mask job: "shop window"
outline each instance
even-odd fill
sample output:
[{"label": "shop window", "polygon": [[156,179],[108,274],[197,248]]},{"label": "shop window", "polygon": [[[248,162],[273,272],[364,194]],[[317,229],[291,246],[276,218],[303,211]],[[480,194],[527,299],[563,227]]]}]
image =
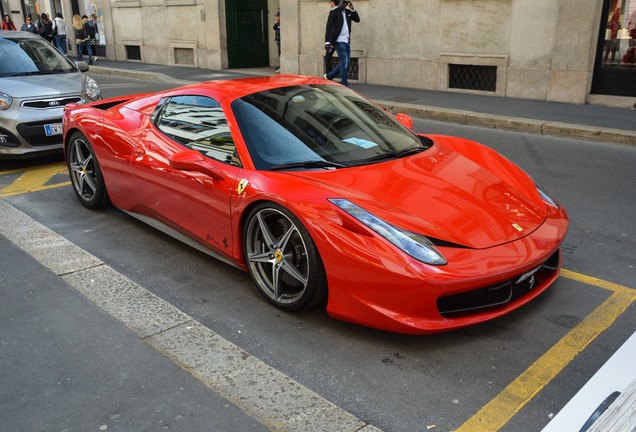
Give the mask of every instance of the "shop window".
[{"label": "shop window", "polygon": [[606,26],[604,30],[604,37],[602,62],[604,66],[610,67],[623,65],[633,67],[636,63],[636,1],[624,0],[612,0],[610,6]]},{"label": "shop window", "polygon": [[592,87],[592,93],[626,96],[636,96],[636,0],[604,0],[603,14],[600,25],[596,63]]}]

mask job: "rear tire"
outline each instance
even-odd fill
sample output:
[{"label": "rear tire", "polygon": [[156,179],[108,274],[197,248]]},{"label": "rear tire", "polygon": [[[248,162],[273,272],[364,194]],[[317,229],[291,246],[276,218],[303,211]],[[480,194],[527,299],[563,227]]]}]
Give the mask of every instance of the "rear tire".
[{"label": "rear tire", "polygon": [[110,204],[110,200],[105,185],[102,173],[98,161],[92,148],[87,138],[81,132],[75,131],[70,138],[66,158],[68,170],[75,193],[80,202],[86,207],[90,209],[104,208]]}]

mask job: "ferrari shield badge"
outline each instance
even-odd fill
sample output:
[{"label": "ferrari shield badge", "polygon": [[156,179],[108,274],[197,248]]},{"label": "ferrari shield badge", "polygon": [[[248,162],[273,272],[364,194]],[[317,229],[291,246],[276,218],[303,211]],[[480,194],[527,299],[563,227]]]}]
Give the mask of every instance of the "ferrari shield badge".
[{"label": "ferrari shield badge", "polygon": [[237,191],[240,196],[242,194],[249,183],[249,180],[245,179],[241,179],[239,183],[238,182]]},{"label": "ferrari shield badge", "polygon": [[524,230],[521,226],[516,223],[513,223],[512,225],[517,231],[522,232]]}]

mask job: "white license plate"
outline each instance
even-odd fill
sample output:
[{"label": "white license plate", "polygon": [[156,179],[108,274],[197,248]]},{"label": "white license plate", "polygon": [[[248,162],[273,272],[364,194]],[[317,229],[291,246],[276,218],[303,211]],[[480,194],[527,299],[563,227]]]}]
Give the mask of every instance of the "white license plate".
[{"label": "white license plate", "polygon": [[62,135],[63,131],[62,123],[58,123],[54,124],[45,124],[44,127],[46,135],[49,136]]}]

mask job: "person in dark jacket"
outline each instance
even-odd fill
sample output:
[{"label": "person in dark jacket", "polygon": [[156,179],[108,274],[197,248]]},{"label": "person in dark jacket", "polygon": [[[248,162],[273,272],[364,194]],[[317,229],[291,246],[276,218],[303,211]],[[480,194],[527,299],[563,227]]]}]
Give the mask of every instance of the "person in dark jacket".
[{"label": "person in dark jacket", "polygon": [[93,47],[97,44],[97,29],[94,21],[90,20],[87,15],[82,15],[82,21],[86,30],[87,34],[89,38],[89,43],[88,41],[90,52],[92,56],[89,61],[89,64],[91,64],[98,59],[93,53],[94,49]]},{"label": "person in dark jacket", "polygon": [[89,64],[93,64],[93,55],[91,43],[91,38],[88,33],[85,22],[82,19],[78,14],[75,14],[72,21],[73,25],[75,40],[76,45],[78,50],[78,61],[83,61],[83,53],[85,49],[89,57]]},{"label": "person in dark jacket", "polygon": [[334,47],[339,59],[339,65],[323,76],[330,80],[339,75],[340,75],[342,85],[348,86],[348,70],[351,50],[350,45],[350,38],[352,22],[360,22],[359,16],[351,1],[341,0],[337,6],[335,1],[330,1],[332,8],[329,14],[326,27],[325,40],[325,49],[327,52],[332,51]]},{"label": "person in dark jacket", "polygon": [[[281,41],[280,34],[280,11],[279,9],[276,13],[275,18],[275,24],[273,25],[273,29],[275,32],[275,40],[277,44],[278,49],[279,63],[280,64],[281,47],[280,42]],[[276,72],[280,72],[280,65],[276,70]]]},{"label": "person in dark jacket", "polygon": [[38,28],[39,35],[48,41],[48,42],[53,43],[53,39],[56,34],[53,26],[53,22],[51,21],[46,13],[42,13],[40,16],[40,25]]},{"label": "person in dark jacket", "polygon": [[21,27],[21,31],[31,32],[32,33],[37,34],[38,32],[36,25],[32,22],[32,20],[31,15],[29,15],[25,18],[25,22]]}]

